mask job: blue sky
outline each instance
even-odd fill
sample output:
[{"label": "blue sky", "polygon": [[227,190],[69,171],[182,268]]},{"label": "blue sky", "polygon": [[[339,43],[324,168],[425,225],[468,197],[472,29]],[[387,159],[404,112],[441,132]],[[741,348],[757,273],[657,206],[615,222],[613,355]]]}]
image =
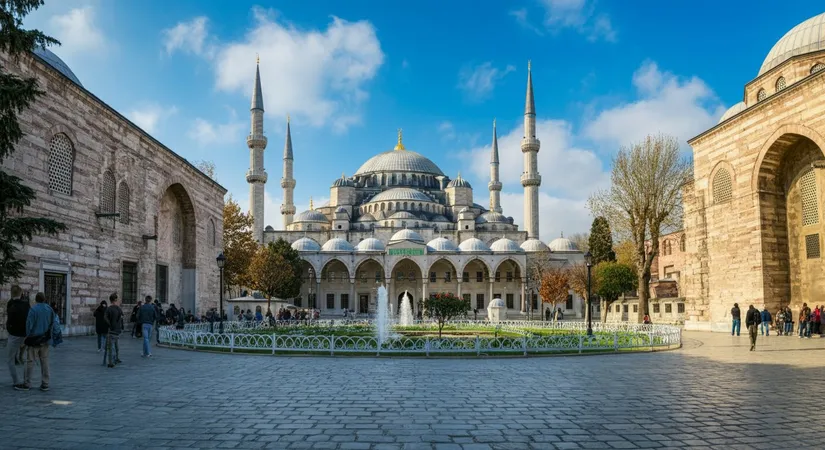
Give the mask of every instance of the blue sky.
[{"label": "blue sky", "polygon": [[796,24],[823,11],[817,2],[792,2],[779,9],[771,2],[530,0],[509,2],[423,1],[406,3],[367,1],[257,2],[239,1],[153,1],[50,0],[26,22],[60,39],[64,46],[51,49],[71,67],[85,87],[190,161],[209,160],[216,162],[218,180],[246,208],[249,188],[244,178],[249,162],[245,136],[249,130],[249,107],[257,52],[260,56],[266,115],[267,224],[280,228],[282,154],[286,114],[292,115],[297,208],[306,209],[310,196],[321,202],[328,198],[330,183],[343,172],[350,176],[369,157],[394,147],[397,128],[403,128],[406,147],[430,158],[453,178],[459,172],[474,185],[475,202],[487,205],[488,159],[493,117],[497,119],[502,168],[504,212],[521,224],[521,154],[519,149],[528,59],[532,62],[541,147],[541,236],[543,240],[590,229],[586,198],[596,189],[609,185],[609,161],[618,148],[651,133],[669,133],[682,142],[715,124],[726,108],[741,100],[744,84],[754,78],[772,45]]}]

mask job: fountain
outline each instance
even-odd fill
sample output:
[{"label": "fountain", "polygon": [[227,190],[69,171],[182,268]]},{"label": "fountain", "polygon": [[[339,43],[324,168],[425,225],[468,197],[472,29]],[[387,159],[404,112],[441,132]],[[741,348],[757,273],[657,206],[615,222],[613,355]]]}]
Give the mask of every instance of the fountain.
[{"label": "fountain", "polygon": [[413,315],[410,300],[410,296],[406,290],[401,304],[399,313],[398,324],[402,326],[409,326],[413,325]]},{"label": "fountain", "polygon": [[390,329],[387,292],[386,287],[382,286],[378,288],[377,310],[377,314],[375,322],[376,326],[376,338],[378,341],[379,345],[386,341],[389,336]]}]

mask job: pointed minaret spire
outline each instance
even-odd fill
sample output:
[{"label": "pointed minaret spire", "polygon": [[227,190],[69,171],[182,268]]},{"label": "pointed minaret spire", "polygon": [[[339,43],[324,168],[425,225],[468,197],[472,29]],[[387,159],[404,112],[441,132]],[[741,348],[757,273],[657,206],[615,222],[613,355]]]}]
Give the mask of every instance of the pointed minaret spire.
[{"label": "pointed minaret spire", "polygon": [[281,181],[281,186],[283,190],[283,202],[280,209],[283,219],[283,229],[287,230],[288,226],[292,224],[293,219],[296,209],[293,200],[294,189],[296,185],[296,181],[293,177],[293,168],[294,164],[293,157],[293,149],[291,135],[290,117],[287,114],[287,122],[285,142],[283,156],[283,169]]},{"label": "pointed minaret spire", "polygon": [[535,107],[533,89],[532,78],[531,63],[532,62],[528,61],[528,75],[527,88],[525,108],[525,115],[530,114],[535,115]]},{"label": "pointed minaret spire", "polygon": [[528,60],[528,75],[524,122],[524,136],[521,143],[521,149],[524,155],[524,166],[521,180],[524,190],[524,224],[529,238],[539,239],[539,214],[538,191],[541,181],[541,177],[538,171],[537,155],[540,148],[540,142],[536,137],[536,115],[532,79],[531,65]]},{"label": "pointed minaret spire", "polygon": [[250,186],[250,207],[253,220],[253,234],[257,242],[263,243],[264,217],[264,187],[267,180],[267,176],[264,166],[264,153],[267,143],[267,139],[264,135],[263,122],[264,110],[260,77],[259,59],[256,59],[256,70],[255,81],[252,95],[250,115],[251,119],[251,128],[247,143],[250,153],[250,167],[246,179]]},{"label": "pointed minaret spire", "polygon": [[283,158],[291,160],[293,159],[293,149],[292,144],[291,133],[290,120],[288,115],[287,118],[287,124],[285,142]]},{"label": "pointed minaret spire", "polygon": [[489,206],[491,211],[501,213],[502,211],[500,200],[500,193],[502,189],[502,184],[499,178],[499,156],[497,140],[496,123],[494,118],[493,125],[493,138],[491,154],[490,171],[490,182],[488,183],[488,187],[490,194]]}]

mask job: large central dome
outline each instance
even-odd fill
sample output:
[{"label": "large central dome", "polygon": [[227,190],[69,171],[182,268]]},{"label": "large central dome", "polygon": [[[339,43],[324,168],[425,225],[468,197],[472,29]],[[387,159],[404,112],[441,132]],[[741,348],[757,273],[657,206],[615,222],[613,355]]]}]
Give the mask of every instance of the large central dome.
[{"label": "large central dome", "polygon": [[357,171],[355,175],[361,175],[373,173],[392,172],[408,172],[423,173],[437,175],[443,175],[443,173],[435,163],[418,153],[401,149],[403,150],[393,150],[381,153],[371,158],[362,165]]},{"label": "large central dome", "polygon": [[765,59],[760,69],[759,76],[768,71],[794,56],[818,51],[825,50],[825,12],[807,20],[794,27],[783,36],[773,47]]}]

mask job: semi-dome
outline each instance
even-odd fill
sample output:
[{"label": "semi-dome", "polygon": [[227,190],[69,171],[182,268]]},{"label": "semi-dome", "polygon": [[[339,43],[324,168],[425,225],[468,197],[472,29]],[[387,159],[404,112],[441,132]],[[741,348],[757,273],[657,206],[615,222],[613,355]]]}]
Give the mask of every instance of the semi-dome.
[{"label": "semi-dome", "polygon": [[297,240],[291,244],[292,248],[300,252],[317,252],[321,250],[321,246],[314,240],[308,237],[304,237]]},{"label": "semi-dome", "polygon": [[394,243],[404,241],[409,241],[424,244],[425,242],[422,236],[414,231],[407,229],[405,229],[398,232],[393,235],[389,242]]},{"label": "semi-dome", "polygon": [[419,220],[421,219],[417,216],[409,212],[405,211],[400,211],[393,214],[389,217],[389,219],[400,220],[406,220],[408,219]]},{"label": "semi-dome", "polygon": [[491,250],[484,242],[477,238],[469,238],[461,243],[459,246],[460,251],[469,253],[480,252],[490,252]]},{"label": "semi-dome", "polygon": [[535,238],[531,238],[523,242],[520,247],[526,252],[532,253],[533,252],[545,252],[550,251],[549,247],[541,241]]},{"label": "semi-dome", "polygon": [[503,237],[495,241],[489,248],[494,252],[519,253],[521,253],[525,251],[515,242],[507,238]]},{"label": "semi-dome", "polygon": [[338,206],[336,210],[336,213],[347,213],[347,209],[342,206]]},{"label": "semi-dome", "polygon": [[374,173],[391,172],[406,172],[425,173],[440,176],[444,173],[431,160],[415,152],[403,149],[401,150],[393,150],[381,153],[371,158],[362,165],[357,171],[355,175],[362,175]]},{"label": "semi-dome", "polygon": [[363,213],[357,220],[357,222],[372,222],[376,221],[375,217],[372,214],[368,213]]},{"label": "semi-dome", "polygon": [[556,252],[575,252],[579,250],[575,243],[568,239],[563,237],[552,240],[548,246],[551,251]]},{"label": "semi-dome", "polygon": [[321,251],[326,252],[351,252],[356,249],[347,241],[343,239],[339,238],[334,238],[329,240],[322,246]]},{"label": "semi-dome", "polygon": [[434,214],[429,220],[432,222],[451,222],[446,217],[440,214]]},{"label": "semi-dome", "polygon": [[792,57],[822,50],[825,50],[825,12],[801,22],[785,34],[772,48],[765,59],[759,71],[759,76],[786,61]]},{"label": "semi-dome", "polygon": [[410,200],[428,202],[434,202],[431,198],[422,192],[411,188],[393,188],[382,192],[370,199],[369,202],[390,201],[397,201]]},{"label": "semi-dome", "polygon": [[352,180],[348,179],[342,174],[341,178],[336,179],[333,183],[331,187],[354,187],[354,184]]},{"label": "semi-dome", "polygon": [[427,245],[428,252],[458,252],[459,248],[453,242],[448,239],[443,237],[439,237],[430,241]]},{"label": "semi-dome", "polygon": [[33,51],[33,53],[45,61],[50,66],[79,86],[83,86],[73,72],[66,63],[55,54],[48,49],[38,46]]},{"label": "semi-dome", "polygon": [[462,178],[460,174],[459,174],[456,179],[451,180],[448,184],[447,187],[458,187],[469,188],[471,189],[472,187],[469,182],[468,182]]},{"label": "semi-dome", "polygon": [[727,111],[723,114],[718,123],[721,123],[738,114],[748,108],[744,102],[739,102],[730,107]]},{"label": "semi-dome", "polygon": [[327,223],[328,221],[327,217],[322,213],[318,211],[314,210],[308,210],[300,213],[295,216],[292,223],[305,222],[320,222]]},{"label": "semi-dome", "polygon": [[357,246],[357,252],[381,252],[385,251],[385,247],[382,241],[376,238],[367,238],[360,242]]},{"label": "semi-dome", "polygon": [[509,223],[507,217],[500,213],[492,211],[488,211],[476,217],[476,223]]}]

